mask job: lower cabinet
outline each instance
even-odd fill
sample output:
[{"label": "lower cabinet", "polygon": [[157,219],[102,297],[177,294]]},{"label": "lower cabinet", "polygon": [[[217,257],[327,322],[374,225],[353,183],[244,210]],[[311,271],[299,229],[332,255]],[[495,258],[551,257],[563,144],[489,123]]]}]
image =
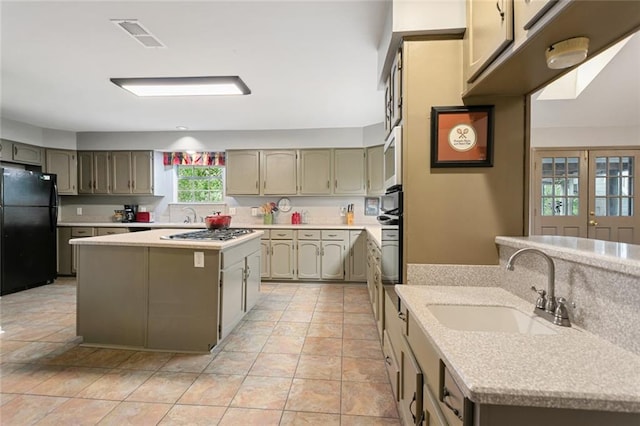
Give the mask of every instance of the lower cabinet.
[{"label": "lower cabinet", "polygon": [[222,252],[221,257],[221,265],[219,285],[220,310],[219,317],[218,338],[222,339],[229,334],[247,312],[255,305],[259,297],[261,252],[258,241],[231,248]]},{"label": "lower cabinet", "polygon": [[348,235],[347,231],[337,230],[297,230],[297,278],[301,280],[313,279],[319,280],[343,281],[346,277],[346,271],[345,266]]},{"label": "lower cabinet", "polygon": [[400,358],[400,386],[399,411],[404,423],[405,424],[422,425],[424,417],[423,410],[423,374],[406,340],[403,335],[401,339]]},{"label": "lower cabinet", "polygon": [[295,248],[294,243],[293,230],[280,230],[273,229],[271,230],[265,230],[261,240],[261,270],[260,275],[262,279],[283,279],[290,280],[295,278]]},{"label": "lower cabinet", "polygon": [[299,230],[298,234],[297,251],[298,279],[303,280],[313,279],[317,280],[321,279],[321,243],[319,240],[319,234],[317,240],[301,239],[301,234],[310,234],[307,232],[300,232]]},{"label": "lower cabinet", "polygon": [[349,232],[349,242],[348,265],[348,275],[347,279],[352,282],[366,282],[367,278],[367,232],[363,230],[353,230]]}]

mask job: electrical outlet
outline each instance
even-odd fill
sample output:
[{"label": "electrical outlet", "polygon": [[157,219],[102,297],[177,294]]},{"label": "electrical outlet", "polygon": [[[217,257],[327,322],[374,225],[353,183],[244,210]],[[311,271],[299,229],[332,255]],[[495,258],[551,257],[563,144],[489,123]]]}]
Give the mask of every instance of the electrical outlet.
[{"label": "electrical outlet", "polygon": [[235,215],[237,213],[237,209],[233,207],[232,207],[230,208],[229,209],[229,215]]},{"label": "electrical outlet", "polygon": [[256,207],[252,207],[251,210],[251,216],[256,217],[254,216],[258,216],[258,208]]},{"label": "electrical outlet", "polygon": [[76,215],[78,216],[82,216],[83,212],[83,211],[82,207],[78,207],[76,210]]},{"label": "electrical outlet", "polygon": [[194,267],[199,268],[204,268],[204,252],[194,252]]}]

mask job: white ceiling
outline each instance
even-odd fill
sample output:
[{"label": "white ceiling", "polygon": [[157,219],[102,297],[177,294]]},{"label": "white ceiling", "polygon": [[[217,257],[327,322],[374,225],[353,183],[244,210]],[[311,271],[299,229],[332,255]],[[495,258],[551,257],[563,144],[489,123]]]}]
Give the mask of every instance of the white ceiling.
[{"label": "white ceiling", "polygon": [[[47,128],[74,131],[146,131],[175,130],[177,126],[186,126],[191,130],[234,130],[362,127],[383,121],[383,94],[377,86],[377,49],[389,0],[243,1],[136,1],[43,1],[1,1],[1,117]],[[201,76],[205,75],[239,75],[252,90],[252,95],[240,97],[138,98],[114,85],[108,79],[118,77]],[[109,21],[118,18],[137,19],[167,47],[163,49],[147,49]]]},{"label": "white ceiling", "polygon": [[[165,1],[0,1],[1,73],[0,113],[2,117],[42,127],[72,131],[153,131],[176,130],[176,126],[186,126],[191,130],[242,130],[362,127],[383,121],[383,94],[377,86],[377,49],[389,0],[311,0],[203,1],[187,2]],[[532,127],[638,126],[640,118],[640,39],[637,34],[575,100],[533,101]],[[138,98],[110,83],[109,78],[124,77],[198,76],[202,75],[240,75],[252,90],[252,94],[244,97]],[[146,49],[109,20],[122,18],[137,19],[168,47],[164,49]]]}]

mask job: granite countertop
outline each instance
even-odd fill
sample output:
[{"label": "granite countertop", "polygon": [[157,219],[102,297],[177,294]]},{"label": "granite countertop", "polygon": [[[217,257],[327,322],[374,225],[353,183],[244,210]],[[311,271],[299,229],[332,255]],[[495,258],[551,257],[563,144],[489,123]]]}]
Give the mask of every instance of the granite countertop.
[{"label": "granite countertop", "polygon": [[529,315],[533,310],[533,305],[498,287],[469,287],[397,285],[396,290],[403,303],[411,312],[424,332],[469,398],[477,403],[631,412],[640,412],[640,357],[579,328],[559,327],[542,320],[558,333],[549,335],[530,335],[515,333],[460,331],[445,327],[433,316],[427,307],[428,303],[441,304],[499,305],[513,307]]},{"label": "granite countertop", "polygon": [[121,246],[163,247],[176,248],[199,249],[222,250],[238,245],[253,239],[259,238],[263,235],[263,231],[257,230],[251,234],[247,234],[231,240],[223,241],[181,240],[169,240],[161,239],[161,237],[176,234],[183,233],[185,230],[173,229],[156,229],[142,232],[134,232],[102,236],[71,239],[69,243],[73,245],[98,245]]}]

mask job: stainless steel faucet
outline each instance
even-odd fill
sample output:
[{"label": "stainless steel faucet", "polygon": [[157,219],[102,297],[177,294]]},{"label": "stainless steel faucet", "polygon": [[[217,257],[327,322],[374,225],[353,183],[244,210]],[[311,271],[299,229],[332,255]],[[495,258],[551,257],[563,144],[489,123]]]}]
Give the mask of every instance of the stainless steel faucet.
[{"label": "stainless steel faucet", "polygon": [[570,323],[566,306],[566,299],[562,297],[556,299],[555,294],[555,266],[552,258],[541,250],[534,248],[523,248],[512,254],[508,260],[505,268],[509,271],[514,271],[514,263],[517,258],[524,253],[534,253],[542,257],[546,260],[548,267],[548,279],[546,292],[543,290],[538,290],[534,287],[531,288],[538,293],[539,297],[536,303],[536,308],[534,311],[539,314],[539,311],[543,311],[548,315],[540,315],[557,325],[566,326],[570,326]]},{"label": "stainless steel faucet", "polygon": [[192,221],[194,223],[198,222],[197,221],[197,214],[194,208],[190,207],[185,207],[181,210],[186,211],[190,211],[193,215],[193,219],[191,220],[191,218],[187,216],[185,220],[186,223],[190,223]]}]

